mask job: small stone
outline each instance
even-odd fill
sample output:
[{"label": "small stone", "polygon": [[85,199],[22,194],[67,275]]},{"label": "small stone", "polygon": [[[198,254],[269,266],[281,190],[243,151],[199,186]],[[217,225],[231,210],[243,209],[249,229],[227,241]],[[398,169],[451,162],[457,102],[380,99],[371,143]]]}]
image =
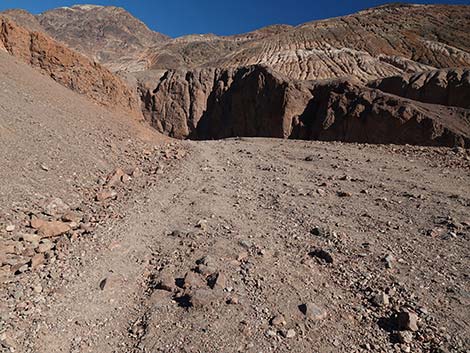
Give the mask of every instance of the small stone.
[{"label": "small stone", "polygon": [[290,329],[286,331],[282,331],[282,336],[288,339],[292,338],[296,336],[296,333],[294,329]]},{"label": "small stone", "polygon": [[175,291],[177,288],[175,282],[175,280],[173,276],[169,270],[163,269],[165,270],[162,270],[157,279],[157,289],[158,289],[171,292]]},{"label": "small stone", "polygon": [[132,181],[132,177],[126,174],[125,174],[121,177],[121,181],[124,183],[130,183],[128,182]]},{"label": "small stone", "polygon": [[191,271],[187,272],[184,278],[183,288],[188,289],[192,289],[205,287],[206,286],[206,282],[202,276],[201,275]]},{"label": "small stone", "polygon": [[381,292],[372,297],[372,302],[373,304],[379,307],[385,307],[389,305],[389,296],[386,294],[382,292]]},{"label": "small stone", "polygon": [[276,315],[278,316],[273,317],[270,322],[271,325],[276,327],[285,326],[287,323],[284,317],[285,316],[280,315]]},{"label": "small stone", "polygon": [[232,296],[227,299],[227,304],[238,305],[239,303],[239,298],[236,296]]},{"label": "small stone", "polygon": [[34,292],[39,294],[40,293],[41,293],[43,289],[41,285],[39,284],[36,285],[32,287],[32,288]]},{"label": "small stone", "polygon": [[64,213],[62,217],[62,221],[66,222],[70,222],[77,223],[77,224],[81,222],[83,218],[78,212],[70,211],[68,211]]},{"label": "small stone", "polygon": [[400,331],[406,330],[411,331],[418,331],[418,316],[414,313],[403,311],[398,313],[397,318],[398,327]]},{"label": "small stone", "polygon": [[36,234],[31,234],[23,233],[19,235],[20,239],[26,242],[32,243],[36,243],[40,241],[41,239],[41,237],[40,236]]},{"label": "small stone", "polygon": [[322,249],[316,249],[309,253],[310,258],[311,257],[314,257],[326,263],[331,264],[334,262],[332,255],[328,252]]},{"label": "small stone", "polygon": [[122,179],[122,178],[125,174],[125,172],[120,168],[116,168],[114,172],[109,176],[107,181],[106,184],[107,187],[111,187],[111,188],[115,187],[121,183]]},{"label": "small stone", "polygon": [[48,239],[43,239],[39,245],[36,249],[37,252],[40,253],[45,253],[51,250],[54,246],[54,244],[50,241],[46,240]]},{"label": "small stone", "polygon": [[270,337],[275,337],[277,336],[277,332],[273,330],[268,330],[266,333],[267,336]]},{"label": "small stone", "polygon": [[31,269],[35,269],[39,266],[43,264],[45,262],[45,258],[44,254],[40,253],[38,253],[31,258],[30,265]]},{"label": "small stone", "polygon": [[340,197],[344,198],[346,197],[350,197],[353,195],[350,192],[340,191],[338,193],[337,191],[337,196]]},{"label": "small stone", "polygon": [[210,276],[208,279],[209,286],[213,289],[221,289],[221,290],[225,289],[227,283],[227,279],[225,275],[221,272],[217,272]]},{"label": "small stone", "polygon": [[43,213],[50,216],[56,216],[61,215],[68,211],[69,207],[62,199],[58,198],[53,198],[49,200],[47,204],[44,208]]},{"label": "small stone", "polygon": [[13,232],[15,229],[15,225],[9,225],[6,227],[6,231],[9,232]]},{"label": "small stone", "polygon": [[42,221],[40,225],[38,227],[38,234],[42,236],[41,237],[45,238],[54,237],[64,234],[71,230],[70,226],[67,224],[63,222],[59,221]]},{"label": "small stone", "polygon": [[202,231],[206,231],[208,227],[207,222],[207,220],[199,220],[196,225],[196,227],[201,229]]},{"label": "small stone", "polygon": [[400,331],[397,336],[400,343],[408,344],[412,343],[413,339],[413,333],[409,331]]},{"label": "small stone", "polygon": [[216,302],[217,298],[212,290],[208,289],[196,289],[196,290],[192,292],[189,296],[189,301],[192,307],[198,309],[210,306]]},{"label": "small stone", "polygon": [[105,190],[97,193],[95,198],[96,200],[96,201],[100,202],[111,199],[116,199],[117,197],[117,192],[116,192],[113,190]]},{"label": "small stone", "polygon": [[319,321],[325,319],[327,316],[327,311],[317,305],[313,303],[300,304],[299,309],[306,317],[307,318],[314,321]]},{"label": "small stone", "polygon": [[385,262],[386,268],[390,269],[394,267],[396,261],[395,257],[391,254],[387,254],[383,260]]},{"label": "small stone", "polygon": [[216,262],[214,258],[211,257],[213,256],[207,255],[206,255],[197,260],[196,261],[196,265],[204,265],[210,267],[216,267]]},{"label": "small stone", "polygon": [[108,279],[106,278],[105,278],[101,280],[99,284],[99,288],[102,290],[104,290],[107,284]]}]

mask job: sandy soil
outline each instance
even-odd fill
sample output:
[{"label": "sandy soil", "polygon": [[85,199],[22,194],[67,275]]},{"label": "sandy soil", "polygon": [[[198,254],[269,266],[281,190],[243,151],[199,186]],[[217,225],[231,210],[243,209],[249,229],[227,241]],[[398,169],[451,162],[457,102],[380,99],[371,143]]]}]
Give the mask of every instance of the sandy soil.
[{"label": "sandy soil", "polygon": [[[98,226],[93,236],[76,242],[59,262],[60,275],[42,278],[41,302],[30,312],[14,311],[19,316],[6,331],[11,342],[17,342],[20,352],[415,352],[466,352],[469,348],[469,284],[468,279],[470,162],[466,150],[435,149],[401,146],[381,146],[254,139],[232,139],[223,141],[182,143],[173,147],[174,151],[185,151],[186,157],[172,161],[156,176],[143,175],[133,193],[124,201],[115,204],[113,211],[120,216]],[[30,300],[24,288],[24,298],[16,302]],[[403,324],[403,314],[412,318]],[[16,324],[21,330],[11,331]]]}]

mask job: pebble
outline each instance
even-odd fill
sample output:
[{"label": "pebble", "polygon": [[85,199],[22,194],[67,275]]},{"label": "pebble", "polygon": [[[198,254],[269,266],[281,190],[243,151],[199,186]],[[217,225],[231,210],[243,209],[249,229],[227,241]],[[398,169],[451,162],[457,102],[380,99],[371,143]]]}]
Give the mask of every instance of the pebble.
[{"label": "pebble", "polygon": [[373,295],[372,302],[373,304],[380,307],[385,307],[389,305],[389,296],[386,294],[382,292],[379,292],[379,293],[374,296]]},{"label": "pebble", "polygon": [[309,256],[317,258],[326,263],[331,264],[334,262],[332,255],[328,252],[322,249],[315,249],[309,253]]},{"label": "pebble", "polygon": [[6,227],[6,231],[9,232],[13,232],[15,229],[15,225],[9,225]]},{"label": "pebble", "polygon": [[157,279],[157,289],[163,290],[171,292],[175,290],[176,290],[176,286],[174,277],[172,275],[169,271],[164,269],[159,275]]},{"label": "pebble", "polygon": [[413,331],[418,331],[418,316],[414,313],[403,311],[398,313],[397,318],[398,327],[400,331],[406,330]]},{"label": "pebble", "polygon": [[342,191],[338,191],[337,194],[338,197],[342,197],[343,198],[348,197],[352,197],[352,194],[349,192]]},{"label": "pebble", "polygon": [[296,333],[294,329],[290,329],[286,331],[283,331],[281,332],[282,336],[288,339],[292,338],[296,336]]},{"label": "pebble", "polygon": [[284,317],[285,316],[280,315],[276,315],[278,316],[273,317],[270,322],[271,325],[277,327],[281,326],[285,326],[287,323]]},{"label": "pebble", "polygon": [[394,267],[396,261],[395,257],[391,254],[387,254],[383,260],[385,262],[386,268],[390,269]]},{"label": "pebble", "polygon": [[299,305],[299,310],[309,319],[315,321],[324,320],[327,316],[327,311],[322,308],[319,306],[313,303],[307,303]]},{"label": "pebble", "polygon": [[117,192],[113,190],[104,190],[106,191],[101,191],[97,193],[95,199],[97,200],[95,201],[101,202],[109,199],[113,199],[117,198]]},{"label": "pebble", "polygon": [[217,299],[217,298],[214,293],[215,292],[210,289],[197,289],[193,291],[192,291],[190,295],[189,296],[189,301],[193,308],[199,309],[202,308],[207,307],[213,304]]},{"label": "pebble", "polygon": [[30,265],[31,269],[35,269],[39,266],[43,264],[45,261],[45,257],[43,253],[38,253],[31,258]]},{"label": "pebble", "polygon": [[401,331],[399,332],[398,333],[398,339],[400,343],[410,344],[413,340],[413,336],[412,332],[408,331]]}]

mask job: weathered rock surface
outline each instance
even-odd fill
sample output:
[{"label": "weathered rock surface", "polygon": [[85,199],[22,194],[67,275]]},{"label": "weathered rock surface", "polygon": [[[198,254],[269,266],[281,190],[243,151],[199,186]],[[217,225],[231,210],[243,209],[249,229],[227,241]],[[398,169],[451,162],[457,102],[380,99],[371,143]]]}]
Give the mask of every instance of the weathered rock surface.
[{"label": "weathered rock surface", "polygon": [[46,11],[36,17],[46,32],[54,38],[65,43],[72,48],[104,65],[113,71],[126,69],[130,71],[137,71],[147,68],[147,60],[141,60],[142,54],[150,48],[169,41],[169,37],[151,30],[143,23],[122,8],[110,6],[82,5],[76,5],[71,7],[64,7]]},{"label": "weathered rock surface", "polygon": [[143,90],[142,94],[145,105],[144,116],[161,132],[179,138],[209,139],[239,136],[254,136],[324,140],[338,140],[352,142],[463,146],[468,146],[470,134],[470,115],[468,110],[420,103],[384,93],[380,90],[366,87],[359,82],[348,80],[307,82],[291,80],[262,65],[236,69],[206,69],[189,72],[169,71],[162,76],[155,89]]},{"label": "weathered rock surface", "polygon": [[73,90],[90,98],[100,104],[110,107],[119,108],[124,111],[137,113],[139,108],[134,92],[123,81],[99,64],[92,62],[85,57],[60,44],[41,32],[32,32],[18,25],[10,19],[4,16],[0,16],[0,48],[4,49],[10,54],[31,65],[61,84]]},{"label": "weathered rock surface", "polygon": [[447,69],[428,71],[418,73],[411,75],[402,75],[385,78],[371,83],[370,86],[395,95],[423,102],[428,103],[460,107],[470,109],[470,68],[456,68],[454,69]]},{"label": "weathered rock surface", "polygon": [[414,5],[387,5],[343,17],[307,23],[296,27],[280,26],[269,32],[263,29],[244,35],[224,37],[210,36],[191,36],[190,40],[177,39],[165,44],[153,53],[151,68],[164,69],[207,67],[234,67],[264,64],[291,78],[306,80],[335,78],[353,76],[364,81],[410,72],[417,72],[434,68],[457,67],[470,65],[470,50],[468,36],[470,29],[468,18],[470,6]]}]

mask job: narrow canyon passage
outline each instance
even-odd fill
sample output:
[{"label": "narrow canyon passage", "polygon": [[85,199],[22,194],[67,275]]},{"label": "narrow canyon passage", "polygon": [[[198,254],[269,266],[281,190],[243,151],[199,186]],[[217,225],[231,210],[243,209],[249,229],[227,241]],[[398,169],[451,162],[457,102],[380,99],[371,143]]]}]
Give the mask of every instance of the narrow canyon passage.
[{"label": "narrow canyon passage", "polygon": [[393,314],[406,307],[419,313],[419,323],[426,335],[416,341],[422,353],[438,345],[457,346],[463,344],[469,315],[464,294],[469,288],[464,276],[468,263],[468,237],[431,237],[427,233],[437,227],[452,227],[451,222],[464,222],[470,201],[463,192],[470,183],[467,167],[451,164],[437,166],[442,150],[434,149],[258,139],[230,139],[210,142],[182,142],[180,146],[189,152],[176,168],[165,170],[154,185],[133,195],[122,217],[97,229],[96,238],[106,247],[93,247],[93,241],[81,244],[70,256],[72,271],[63,274],[67,284],[56,290],[40,321],[34,323],[30,350],[36,352],[336,352],[361,352],[365,344],[391,350],[396,339],[390,332]]}]

